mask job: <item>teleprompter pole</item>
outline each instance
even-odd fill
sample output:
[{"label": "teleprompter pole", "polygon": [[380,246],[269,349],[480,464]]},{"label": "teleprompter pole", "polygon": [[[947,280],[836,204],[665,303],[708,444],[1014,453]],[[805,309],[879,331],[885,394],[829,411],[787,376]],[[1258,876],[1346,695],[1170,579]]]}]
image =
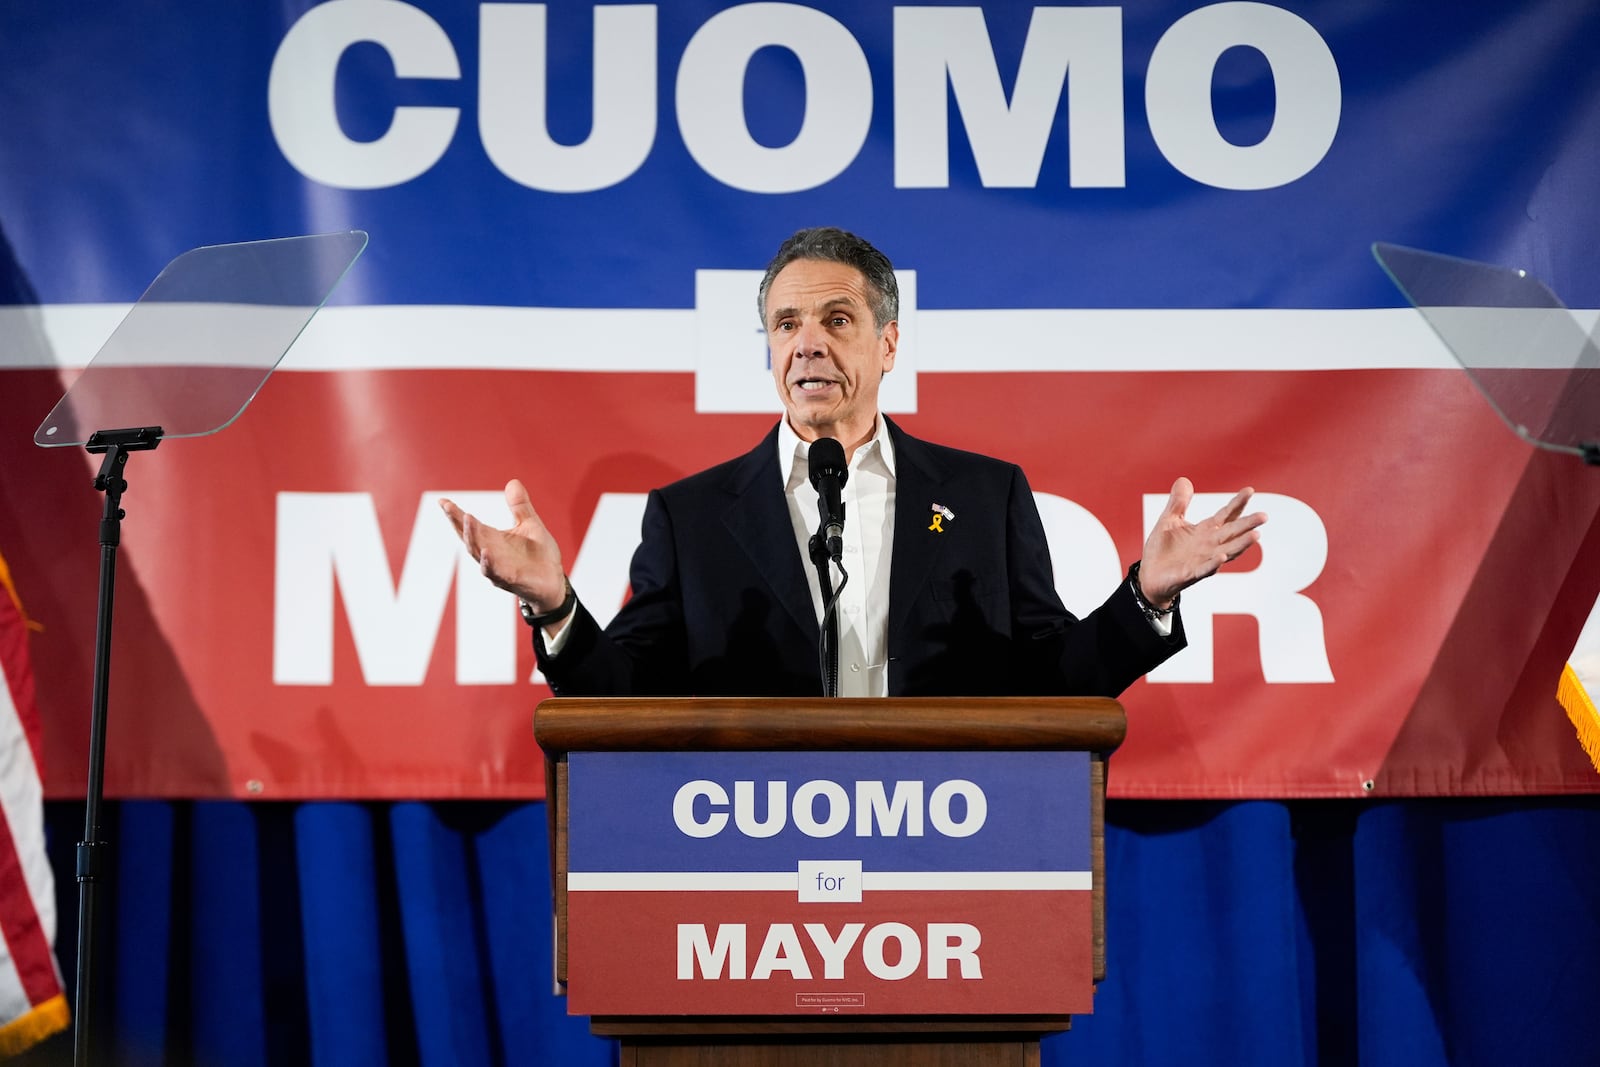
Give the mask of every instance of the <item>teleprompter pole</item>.
[{"label": "teleprompter pole", "polygon": [[105,875],[107,842],[101,840],[100,809],[103,792],[111,636],[116,560],[122,518],[121,497],[128,485],[122,475],[131,452],[155,449],[163,436],[159,426],[95,432],[86,443],[87,452],[105,455],[93,486],[106,497],[99,529],[100,558],[88,779],[84,837],[77,845],[76,870],[79,887],[79,916],[74,1019],[74,1067],[91,1067],[93,965],[96,918],[96,883]]}]

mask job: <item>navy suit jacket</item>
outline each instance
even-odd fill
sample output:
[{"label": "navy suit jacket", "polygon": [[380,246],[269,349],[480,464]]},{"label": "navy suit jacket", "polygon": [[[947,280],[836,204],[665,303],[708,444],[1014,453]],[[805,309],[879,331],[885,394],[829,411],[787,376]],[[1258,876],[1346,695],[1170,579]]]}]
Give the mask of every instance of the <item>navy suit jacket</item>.
[{"label": "navy suit jacket", "polygon": [[[1026,478],[1016,465],[918,440],[888,422],[896,457],[895,510],[887,634],[889,695],[975,696],[1017,694],[1112,697],[1185,645],[1180,620],[1165,638],[1146,621],[1126,581],[1098,608],[1080,621],[1065,609],[1056,593],[1044,530]],[[632,596],[604,631],[579,602],[562,653],[549,657],[536,630],[535,645],[541,667],[557,695],[821,696],[817,649],[819,629],[807,583],[815,578],[797,550],[777,456],[776,427],[752,452],[650,493],[631,570]],[[934,502],[955,513],[938,531],[928,529]]]}]

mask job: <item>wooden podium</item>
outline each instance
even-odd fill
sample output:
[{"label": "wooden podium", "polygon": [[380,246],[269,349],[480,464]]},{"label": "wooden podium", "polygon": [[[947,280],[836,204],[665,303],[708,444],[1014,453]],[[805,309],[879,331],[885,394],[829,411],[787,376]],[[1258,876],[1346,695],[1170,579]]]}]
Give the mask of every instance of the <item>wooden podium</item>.
[{"label": "wooden podium", "polygon": [[[1038,1065],[1041,1036],[1066,1029],[1104,974],[1104,799],[1106,759],[1125,737],[1125,716],[1116,701],[1101,698],[731,699],[561,698],[539,704],[534,733],[546,756],[556,936],[555,977],[574,1014],[590,1014],[593,1034],[620,1039],[624,1067],[771,1065]],[[747,924],[703,921],[742,907],[761,920]],[[1057,849],[1065,850],[1032,863],[1023,854]],[[902,922],[913,916],[970,922]]]}]

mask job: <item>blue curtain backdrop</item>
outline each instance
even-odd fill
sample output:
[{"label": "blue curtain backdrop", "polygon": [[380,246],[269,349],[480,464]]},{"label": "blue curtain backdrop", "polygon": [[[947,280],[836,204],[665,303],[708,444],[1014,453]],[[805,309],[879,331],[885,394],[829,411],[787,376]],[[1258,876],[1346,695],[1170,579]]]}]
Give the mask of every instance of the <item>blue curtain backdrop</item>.
[{"label": "blue curtain backdrop", "polygon": [[[1094,1014],[1045,1044],[1045,1065],[1146,1064],[1580,1065],[1600,1063],[1593,1013],[1600,986],[1600,796],[1528,800],[1111,802],[1108,814],[1109,971]],[[550,993],[551,934],[544,804],[474,803],[272,803],[131,801],[110,805],[107,826],[116,853],[98,958],[102,1049],[118,1067],[154,1065],[611,1065],[617,1055]],[[74,847],[82,832],[80,804],[54,803],[46,813],[61,906],[60,962],[72,986],[77,917]],[[71,1062],[70,1033],[24,1057],[23,1065]]]}]

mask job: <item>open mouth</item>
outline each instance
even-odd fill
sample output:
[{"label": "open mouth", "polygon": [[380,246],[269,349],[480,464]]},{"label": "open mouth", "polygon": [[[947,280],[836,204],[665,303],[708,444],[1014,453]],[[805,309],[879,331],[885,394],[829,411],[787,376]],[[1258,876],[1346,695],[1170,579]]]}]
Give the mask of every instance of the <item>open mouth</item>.
[{"label": "open mouth", "polygon": [[793,386],[804,392],[815,392],[824,390],[836,384],[833,380],[809,379],[798,380]]}]

